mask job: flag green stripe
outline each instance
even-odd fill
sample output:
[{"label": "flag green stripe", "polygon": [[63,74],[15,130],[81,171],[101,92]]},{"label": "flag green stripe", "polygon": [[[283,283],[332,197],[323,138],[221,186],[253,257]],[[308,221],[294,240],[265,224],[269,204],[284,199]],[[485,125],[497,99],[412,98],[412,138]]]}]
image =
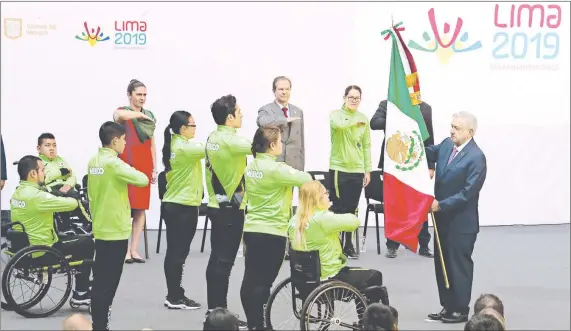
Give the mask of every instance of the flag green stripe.
[{"label": "flag green stripe", "polygon": [[410,93],[406,82],[404,66],[402,61],[398,46],[398,40],[393,35],[392,42],[393,42],[391,56],[390,76],[389,83],[388,101],[389,101],[398,107],[401,111],[403,113],[413,120],[418,123],[418,124],[423,142],[430,136],[418,105],[413,105],[410,97]]}]

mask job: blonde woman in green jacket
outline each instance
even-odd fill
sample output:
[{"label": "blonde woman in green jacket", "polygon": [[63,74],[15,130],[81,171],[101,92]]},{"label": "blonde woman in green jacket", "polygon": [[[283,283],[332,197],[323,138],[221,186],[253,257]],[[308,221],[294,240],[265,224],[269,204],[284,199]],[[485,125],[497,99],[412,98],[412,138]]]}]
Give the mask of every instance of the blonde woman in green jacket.
[{"label": "blonde woman in green jacket", "polygon": [[243,237],[246,248],[245,253],[245,270],[241,290],[241,300],[247,319],[248,329],[253,330],[264,330],[263,308],[269,297],[271,288],[278,274],[285,256],[288,222],[291,217],[292,203],[292,189],[312,180],[308,173],[297,170],[283,162],[277,162],[277,158],[282,152],[282,146],[280,129],[276,127],[268,127],[258,129],[253,139],[252,150],[255,160],[245,168],[245,179],[247,211]]},{"label": "blonde woman in green jacket", "polygon": [[[334,279],[347,283],[360,290],[372,286],[382,286],[383,280],[382,274],[379,270],[351,267],[347,266],[347,258],[344,254],[339,238],[339,232],[353,232],[360,224],[358,217],[353,213],[338,214],[328,210],[330,202],[328,193],[324,186],[318,181],[310,181],[301,187],[299,195],[299,204],[296,215],[291,219],[288,229],[289,239],[293,249],[299,251],[319,251],[321,267],[321,280]],[[381,293],[374,293],[369,295],[369,301],[378,303],[382,297]]]}]

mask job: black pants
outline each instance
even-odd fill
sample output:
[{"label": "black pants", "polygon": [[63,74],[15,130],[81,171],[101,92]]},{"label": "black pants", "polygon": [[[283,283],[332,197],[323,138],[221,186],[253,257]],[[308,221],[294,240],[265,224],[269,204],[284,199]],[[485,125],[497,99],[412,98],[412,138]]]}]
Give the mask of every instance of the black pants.
[{"label": "black pants", "polygon": [[[374,286],[383,286],[383,276],[381,272],[377,270],[354,267],[349,267],[345,266],[337,275],[331,278],[350,284],[359,290]],[[371,303],[381,302],[384,304],[388,304],[388,295],[384,294],[380,291],[373,291],[366,294]]]},{"label": "black pants", "polygon": [[164,261],[164,269],[168,292],[167,295],[167,300],[175,301],[184,298],[185,294],[185,290],[182,286],[182,277],[186,259],[190,251],[190,246],[196,232],[199,212],[197,206],[187,206],[166,202],[163,204],[164,212],[164,217],[166,228],[167,249]]},{"label": "black pants", "polygon": [[440,252],[437,245],[436,240],[434,240],[434,256],[435,270],[440,302],[441,306],[450,311],[464,313],[468,314],[472,288],[474,263],[471,257],[478,234],[473,234],[451,233],[446,227],[438,226],[438,232],[445,263],[450,288],[446,289],[442,268]]},{"label": "black pants", "polygon": [[227,296],[230,276],[241,240],[244,224],[244,210],[240,210],[234,207],[221,207],[220,209],[214,208],[208,208],[208,214],[211,221],[211,233],[210,237],[211,245],[211,253],[206,272],[207,291],[208,309],[213,309],[218,307],[227,308]]},{"label": "black pants", "polygon": [[[330,187],[330,199],[332,203],[331,211],[338,214],[352,213],[357,215],[359,202],[363,186],[364,173],[347,173],[335,170],[330,170],[330,178],[331,182]],[[347,232],[344,233],[345,239],[345,248],[352,248],[352,233]]]},{"label": "black pants", "polygon": [[[87,259],[91,260],[94,258],[95,246],[94,242],[90,237],[78,236],[61,236],[58,241],[52,246],[61,252],[66,256],[70,255],[72,256],[71,261],[78,261]],[[92,269],[92,264],[82,264],[77,269],[78,272],[75,276],[75,290],[78,292],[85,292],[89,290],[90,284],[90,277]]]},{"label": "black pants", "polygon": [[284,237],[261,233],[244,232],[244,241],[247,248],[245,254],[245,270],[240,293],[243,307],[246,316],[249,329],[255,328],[259,330],[264,330],[264,306],[269,298],[271,288],[278,274],[285,257],[286,237]]},{"label": "black pants", "polygon": [[95,239],[95,243],[96,255],[94,269],[94,279],[92,291],[91,309],[93,324],[93,330],[109,330],[109,320],[111,313],[111,308],[121,277],[124,265],[124,261],[128,248],[128,240],[107,241]]},{"label": "black pants", "polygon": [[[419,242],[419,244],[421,248],[425,247],[428,248],[429,243],[431,239],[431,236],[429,232],[428,225],[428,220],[427,220],[423,223],[422,228],[418,236]],[[398,249],[400,245],[400,243],[394,241],[387,238],[386,243],[387,248],[391,248]]]}]

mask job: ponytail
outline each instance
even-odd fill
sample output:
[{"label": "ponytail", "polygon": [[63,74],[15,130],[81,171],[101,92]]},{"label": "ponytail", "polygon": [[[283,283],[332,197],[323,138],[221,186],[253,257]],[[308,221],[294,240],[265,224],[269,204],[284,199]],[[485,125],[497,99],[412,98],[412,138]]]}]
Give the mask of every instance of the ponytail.
[{"label": "ponytail", "polygon": [[172,139],[171,130],[171,125],[169,124],[166,128],[164,132],[164,144],[162,150],[162,160],[163,164],[165,167],[165,172],[167,172],[171,170],[170,158],[171,158],[171,137]]}]

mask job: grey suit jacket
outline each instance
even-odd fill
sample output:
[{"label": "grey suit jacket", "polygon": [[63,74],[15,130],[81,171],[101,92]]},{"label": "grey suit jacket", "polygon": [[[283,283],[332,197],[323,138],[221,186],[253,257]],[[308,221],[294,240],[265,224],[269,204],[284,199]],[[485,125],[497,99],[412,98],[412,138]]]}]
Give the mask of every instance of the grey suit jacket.
[{"label": "grey suit jacket", "polygon": [[305,159],[304,128],[304,121],[303,110],[290,103],[289,106],[290,117],[300,117],[300,120],[293,121],[288,123],[286,118],[283,112],[276,102],[272,102],[261,107],[258,112],[257,124],[260,128],[268,125],[277,126],[281,129],[281,133],[283,146],[283,153],[277,160],[284,162],[297,170],[304,171]]},{"label": "grey suit jacket", "polygon": [[435,198],[439,203],[441,210],[435,214],[439,230],[461,233],[473,234],[479,232],[479,218],[478,207],[480,191],[484,184],[487,172],[486,157],[473,138],[458,155],[457,154],[449,165],[448,160],[453,150],[454,144],[450,138],[446,138],[442,143],[426,147],[427,158],[436,163],[435,186]]}]

